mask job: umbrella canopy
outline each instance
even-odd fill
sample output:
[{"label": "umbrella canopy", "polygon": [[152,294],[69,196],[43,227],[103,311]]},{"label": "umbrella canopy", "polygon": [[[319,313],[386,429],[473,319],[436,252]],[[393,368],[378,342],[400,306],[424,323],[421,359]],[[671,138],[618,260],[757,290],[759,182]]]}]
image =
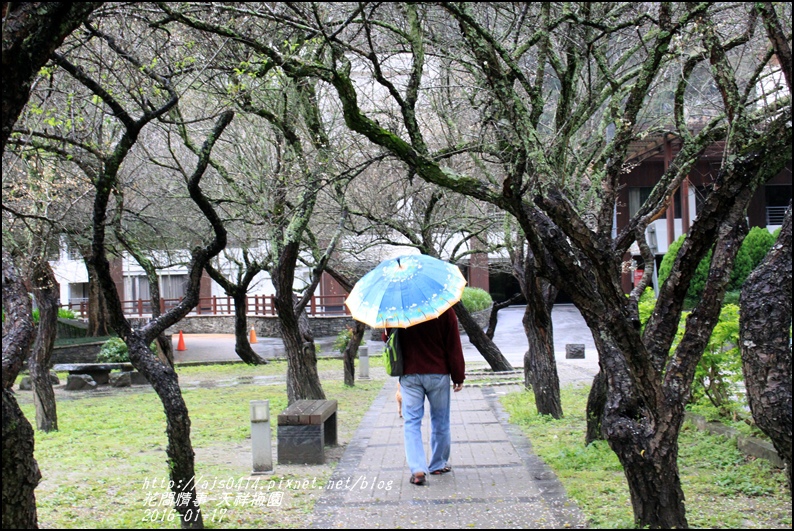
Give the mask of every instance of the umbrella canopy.
[{"label": "umbrella canopy", "polygon": [[460,300],[466,281],[457,266],[426,255],[408,255],[383,261],[358,281],[345,301],[353,318],[375,328],[405,328],[438,317],[453,305]]}]

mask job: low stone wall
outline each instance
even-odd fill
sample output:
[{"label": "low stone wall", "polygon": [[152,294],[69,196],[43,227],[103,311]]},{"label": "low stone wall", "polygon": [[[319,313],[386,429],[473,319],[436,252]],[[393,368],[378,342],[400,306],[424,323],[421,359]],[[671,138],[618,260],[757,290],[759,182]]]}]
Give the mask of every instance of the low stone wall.
[{"label": "low stone wall", "polygon": [[716,421],[708,421],[702,416],[687,412],[685,418],[691,421],[698,429],[709,432],[714,435],[721,435],[726,437],[735,439],[738,449],[747,455],[768,460],[774,466],[778,468],[784,468],[784,463],[771,443],[763,440],[745,435],[733,428]]},{"label": "low stone wall", "polygon": [[[196,315],[194,316],[187,316],[173,326],[166,330],[166,334],[177,334],[181,331],[185,334],[234,334],[234,315],[217,316],[213,315]],[[347,327],[352,327],[354,323],[352,318],[348,316],[339,316],[337,317],[309,317],[309,326],[314,337],[324,337],[335,336]],[[248,327],[253,326],[258,337],[281,338],[281,332],[278,317],[248,316]],[[148,319],[129,319],[134,328],[145,324]]]},{"label": "low stone wall", "polygon": [[95,363],[97,360],[97,356],[104,342],[96,342],[70,346],[54,347],[51,359],[51,364]]}]

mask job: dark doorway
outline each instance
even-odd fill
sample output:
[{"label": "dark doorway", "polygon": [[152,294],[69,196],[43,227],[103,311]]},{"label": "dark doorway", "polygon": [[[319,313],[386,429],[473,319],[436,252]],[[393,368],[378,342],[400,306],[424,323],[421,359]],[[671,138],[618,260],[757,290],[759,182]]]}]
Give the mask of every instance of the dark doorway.
[{"label": "dark doorway", "polygon": [[[502,302],[516,295],[521,293],[520,286],[516,278],[507,272],[491,270],[489,279],[490,287],[490,293],[494,302]],[[526,304],[526,300],[522,297],[514,304]]]}]

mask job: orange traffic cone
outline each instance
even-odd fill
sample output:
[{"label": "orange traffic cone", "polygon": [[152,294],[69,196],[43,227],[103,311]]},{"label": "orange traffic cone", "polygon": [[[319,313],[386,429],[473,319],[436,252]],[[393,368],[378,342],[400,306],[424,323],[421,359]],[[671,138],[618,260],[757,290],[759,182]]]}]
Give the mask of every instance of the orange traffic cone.
[{"label": "orange traffic cone", "polygon": [[254,326],[252,326],[250,331],[249,338],[249,343],[253,344],[258,342],[257,341],[257,340],[255,331]]},{"label": "orange traffic cone", "polygon": [[183,338],[183,333],[180,329],[179,335],[179,339],[178,342],[177,351],[183,351],[187,350],[185,345],[184,336]]}]

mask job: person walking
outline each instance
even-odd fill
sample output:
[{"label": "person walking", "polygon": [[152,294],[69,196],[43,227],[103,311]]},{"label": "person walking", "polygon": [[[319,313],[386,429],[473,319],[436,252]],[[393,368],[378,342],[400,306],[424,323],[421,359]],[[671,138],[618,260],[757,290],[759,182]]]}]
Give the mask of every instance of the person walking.
[{"label": "person walking", "polygon": [[[449,460],[451,448],[450,409],[450,379],[455,392],[462,390],[465,377],[465,364],[456,315],[453,309],[449,308],[438,317],[406,328],[387,330],[383,337],[398,331],[404,366],[403,375],[399,379],[402,396],[402,415],[404,419],[404,442],[406,458],[411,473],[410,482],[415,485],[425,485],[428,475],[440,475],[451,471]],[[425,398],[427,398],[430,409],[430,444],[431,456],[428,464],[422,440],[422,420],[424,416]]]}]

